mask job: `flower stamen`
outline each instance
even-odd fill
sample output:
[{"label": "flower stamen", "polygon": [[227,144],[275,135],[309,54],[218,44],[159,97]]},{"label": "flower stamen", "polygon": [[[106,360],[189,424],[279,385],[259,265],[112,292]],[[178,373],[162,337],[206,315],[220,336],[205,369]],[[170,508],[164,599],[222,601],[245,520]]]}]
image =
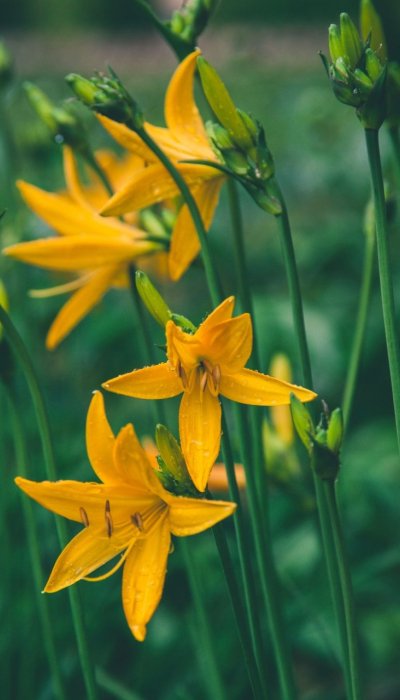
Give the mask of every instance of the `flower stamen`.
[{"label": "flower stamen", "polygon": [[140,532],[144,532],[143,520],[142,515],[138,512],[137,512],[133,515],[131,515],[131,522],[137,527]]},{"label": "flower stamen", "polygon": [[207,382],[208,372],[203,370],[203,373],[200,382],[200,386],[201,392],[204,392],[206,388]]},{"label": "flower stamen", "polygon": [[85,527],[88,527],[89,525],[89,519],[86,510],[82,507],[80,507],[80,514],[82,522]]},{"label": "flower stamen", "polygon": [[215,389],[218,393],[221,379],[221,370],[219,365],[215,365],[212,370],[212,377],[214,384]]},{"label": "flower stamen", "polygon": [[110,504],[109,500],[107,500],[105,506],[105,517],[107,533],[108,537],[110,538],[112,534],[113,530],[113,524],[110,509]]}]

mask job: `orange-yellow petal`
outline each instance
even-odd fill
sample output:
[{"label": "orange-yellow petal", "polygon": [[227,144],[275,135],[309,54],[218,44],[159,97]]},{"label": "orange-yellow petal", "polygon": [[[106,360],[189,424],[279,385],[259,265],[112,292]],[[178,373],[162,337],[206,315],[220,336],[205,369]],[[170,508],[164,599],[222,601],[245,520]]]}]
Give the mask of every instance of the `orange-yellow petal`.
[{"label": "orange-yellow petal", "polygon": [[179,361],[184,366],[186,371],[192,369],[198,364],[202,351],[203,345],[197,340],[197,332],[193,335],[186,333],[172,321],[168,321],[166,325],[167,355],[170,362],[175,367]]},{"label": "orange-yellow petal", "polygon": [[102,125],[115,140],[115,141],[128,150],[141,157],[146,161],[154,161],[155,157],[152,151],[147,147],[136,133],[123,124],[112,120],[105,116],[98,114],[97,117]]},{"label": "orange-yellow petal", "polygon": [[219,364],[222,373],[233,373],[243,368],[251,354],[253,337],[251,319],[250,314],[246,313],[223,322],[215,326],[209,331],[207,339],[204,343],[207,348],[207,357],[214,364]]},{"label": "orange-yellow petal", "polygon": [[[80,580],[98,568],[112,559],[126,548],[129,542],[122,543],[106,536],[100,538],[97,532],[88,527],[73,538],[59,556],[54,566],[44,590],[48,593],[56,592]],[[137,538],[137,534],[132,530],[132,536]]]},{"label": "orange-yellow petal", "polygon": [[213,526],[233,513],[236,508],[236,504],[231,502],[196,499],[186,497],[172,496],[169,503],[169,517],[170,527],[172,534],[179,536],[193,535],[201,532]]},{"label": "orange-yellow petal", "polygon": [[198,491],[205,491],[209,474],[220,450],[221,426],[221,407],[218,398],[212,395],[207,386],[203,391],[201,384],[201,371],[196,371],[195,381],[191,390],[184,393],[180,406],[179,415],[179,428],[182,451],[191,477]]},{"label": "orange-yellow petal", "polygon": [[203,342],[208,336],[210,330],[218,324],[231,318],[233,313],[235,302],[235,296],[230,296],[218,305],[204,320],[200,325],[196,334],[197,337],[201,338]]},{"label": "orange-yellow petal", "polygon": [[101,299],[113,282],[114,278],[118,275],[119,267],[111,266],[101,269],[92,274],[88,282],[72,295],[56,316],[50,328],[46,338],[46,345],[47,349],[52,350],[64,339],[93,308]]},{"label": "orange-yellow petal", "polygon": [[63,147],[63,157],[64,175],[68,191],[74,201],[81,207],[89,211],[92,211],[90,204],[85,196],[79,177],[78,164],[73,149],[67,145]]},{"label": "orange-yellow petal", "polygon": [[129,554],[124,565],[122,587],[122,598],[125,615],[132,633],[138,641],[144,641],[146,634],[146,626],[158,605],[163,591],[167,562],[171,539],[167,515],[165,513],[151,532],[138,540]]},{"label": "orange-yellow petal", "polygon": [[[113,453],[113,462],[118,473],[121,482],[132,486],[136,492],[140,492],[162,496],[164,491],[159,480],[155,474],[146,453],[138,439],[132,424],[128,424],[121,429],[115,441]],[[159,500],[156,496],[155,501]]]},{"label": "orange-yellow petal", "polygon": [[[193,220],[189,211],[187,205],[183,205],[176,221],[172,234],[168,259],[170,276],[172,280],[177,281],[184,273],[200,250],[200,243]],[[200,186],[192,189],[192,193],[196,201],[206,230],[208,230],[211,225],[215,210],[218,203],[220,191],[224,179],[220,177],[214,177],[214,178],[203,181]]]},{"label": "orange-yellow petal", "polygon": [[250,369],[243,369],[231,375],[222,375],[219,390],[221,394],[234,401],[246,404],[269,406],[290,404],[290,394],[294,393],[301,401],[305,402],[313,400],[316,396],[314,392],[299,386],[285,382]]},{"label": "orange-yellow petal", "polygon": [[115,437],[107,418],[105,410],[104,398],[101,392],[95,391],[91,400],[88,411],[86,421],[86,446],[89,460],[93,470],[102,482],[110,484],[119,484],[121,481],[119,473],[115,471],[113,464],[113,453]]},{"label": "orange-yellow petal", "polygon": [[105,382],[102,387],[110,391],[120,394],[137,398],[150,399],[158,399],[174,397],[181,393],[182,389],[182,385],[180,380],[175,371],[169,363],[161,363],[157,365],[150,366],[121,375]]},{"label": "orange-yellow petal", "polygon": [[63,235],[75,235],[82,230],[86,230],[89,234],[87,212],[83,210],[74,203],[68,195],[48,192],[26,182],[22,181],[17,181],[18,188],[26,204],[41,218],[59,233]]},{"label": "orange-yellow petal", "polygon": [[106,238],[100,235],[79,235],[65,238],[51,238],[17,244],[6,248],[3,252],[12,257],[43,268],[64,271],[86,270],[97,267],[130,261],[155,249],[154,243],[143,241],[136,241],[114,237]]},{"label": "orange-yellow petal", "polygon": [[168,87],[165,99],[165,118],[167,126],[181,139],[207,149],[212,153],[205,131],[203,122],[194,100],[194,76],[196,69],[196,59],[200,55],[200,51],[196,50],[189,55],[180,63],[175,71]]}]

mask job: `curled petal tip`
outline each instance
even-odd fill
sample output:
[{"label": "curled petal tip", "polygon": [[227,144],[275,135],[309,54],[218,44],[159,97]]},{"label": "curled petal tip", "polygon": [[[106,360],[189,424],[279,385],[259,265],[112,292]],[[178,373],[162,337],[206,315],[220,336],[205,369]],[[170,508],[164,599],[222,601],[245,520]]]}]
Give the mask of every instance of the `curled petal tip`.
[{"label": "curled petal tip", "polygon": [[145,640],[146,636],[146,627],[143,625],[135,625],[131,627],[132,632],[136,640],[142,642]]}]

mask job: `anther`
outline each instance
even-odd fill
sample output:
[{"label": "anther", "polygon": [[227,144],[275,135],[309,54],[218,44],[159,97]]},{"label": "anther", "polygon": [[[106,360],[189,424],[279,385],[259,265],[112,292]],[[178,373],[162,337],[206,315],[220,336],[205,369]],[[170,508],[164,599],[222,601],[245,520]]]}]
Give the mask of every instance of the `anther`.
[{"label": "anther", "polygon": [[212,374],[213,367],[212,367],[211,363],[207,360],[203,359],[201,363],[208,373]]},{"label": "anther", "polygon": [[179,359],[178,361],[177,368],[177,372],[179,376],[180,377],[184,388],[188,387],[187,386],[187,376],[185,371]]},{"label": "anther", "polygon": [[208,376],[206,371],[204,371],[200,381],[200,388],[202,392],[204,392],[207,384],[207,376]]},{"label": "anther", "polygon": [[109,500],[107,500],[105,506],[105,517],[107,533],[108,537],[111,537],[113,530],[113,526],[110,508],[110,504]]},{"label": "anther", "polygon": [[219,365],[215,365],[213,368],[212,372],[212,376],[214,383],[215,389],[218,390],[219,388],[221,377],[221,370]]},{"label": "anther", "polygon": [[82,507],[80,507],[80,512],[81,520],[84,526],[87,527],[89,526],[89,519],[86,510]]},{"label": "anther", "polygon": [[137,512],[133,515],[131,515],[131,521],[139,530],[139,531],[143,532],[144,527],[143,526],[143,519],[140,513],[138,512]]}]

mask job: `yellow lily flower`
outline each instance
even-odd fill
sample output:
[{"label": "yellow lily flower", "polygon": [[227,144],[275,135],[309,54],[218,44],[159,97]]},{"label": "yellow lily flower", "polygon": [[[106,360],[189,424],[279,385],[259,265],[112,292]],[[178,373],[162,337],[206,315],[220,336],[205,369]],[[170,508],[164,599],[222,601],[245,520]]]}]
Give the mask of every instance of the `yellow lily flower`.
[{"label": "yellow lily flower", "polygon": [[[122,583],[122,602],[127,621],[134,637],[142,642],[146,635],[146,626],[158,605],[163,591],[168,555],[171,548],[171,535],[180,536],[194,535],[211,527],[234,512],[236,505],[230,502],[205,500],[174,495],[163,488],[140,443],[131,424],[126,425],[115,438],[106,416],[101,392],[95,392],[88,411],[86,431],[87,449],[92,468],[103,483],[84,483],[75,481],[35,482],[18,477],[15,482],[28,495],[53,512],[84,525],[84,529],[72,539],[57,559],[44,590],[49,593],[58,591],[82,579],[96,581],[107,578],[124,564]],[[91,573],[120,554],[118,561],[107,574],[90,578]]]},{"label": "yellow lily flower", "polygon": [[[76,160],[72,150],[64,146],[63,155],[67,192],[51,193],[40,189],[28,183],[20,181],[18,185],[23,198],[30,208],[58,233],[60,237],[50,237],[10,246],[4,249],[5,254],[24,262],[57,271],[79,273],[73,281],[50,289],[32,292],[33,296],[43,297],[75,291],[60,311],[51,326],[46,339],[47,348],[53,350],[63,339],[102,298],[110,287],[128,285],[127,270],[129,264],[140,256],[156,252],[161,246],[147,239],[147,233],[133,225],[114,219],[105,219],[98,214],[98,209],[107,197],[104,191],[98,184],[83,188],[79,179]],[[126,180],[127,163],[117,166],[115,158],[108,156],[104,163],[105,169],[118,186]],[[128,164],[129,170],[142,168],[142,161],[136,157],[131,156]]]},{"label": "yellow lily flower", "polygon": [[219,453],[221,433],[221,407],[218,398],[219,394],[239,403],[268,406],[289,404],[292,391],[301,401],[310,401],[317,395],[313,392],[244,367],[252,351],[252,326],[250,316],[247,312],[233,319],[234,297],[229,297],[212,312],[193,334],[186,333],[171,320],[166,324],[167,351],[167,362],[133,371],[105,382],[103,387],[113,392],[137,398],[156,399],[175,397],[183,392],[179,415],[179,424],[181,447],[191,477],[198,491],[204,491],[210,471]]},{"label": "yellow lily flower", "polygon": [[[162,128],[146,122],[145,127],[148,133],[171,160],[187,182],[197,203],[206,229],[210,227],[224,178],[219,171],[211,167],[180,161],[197,160],[218,161],[210,145],[201,116],[194,101],[194,77],[196,69],[196,60],[201,51],[196,50],[185,58],[176,69],[168,87],[165,99],[165,121],[168,128]],[[114,121],[104,116],[98,115],[98,119],[119,144],[141,157],[148,163],[148,167],[141,171],[133,174],[129,182],[116,193],[102,210],[102,214],[116,216],[143,208],[180,194],[174,181],[149,148],[145,145],[137,134],[125,125]],[[168,259],[170,278],[176,281],[180,278],[200,250],[200,243],[187,206],[183,205],[179,214],[172,234],[170,252]]]}]

